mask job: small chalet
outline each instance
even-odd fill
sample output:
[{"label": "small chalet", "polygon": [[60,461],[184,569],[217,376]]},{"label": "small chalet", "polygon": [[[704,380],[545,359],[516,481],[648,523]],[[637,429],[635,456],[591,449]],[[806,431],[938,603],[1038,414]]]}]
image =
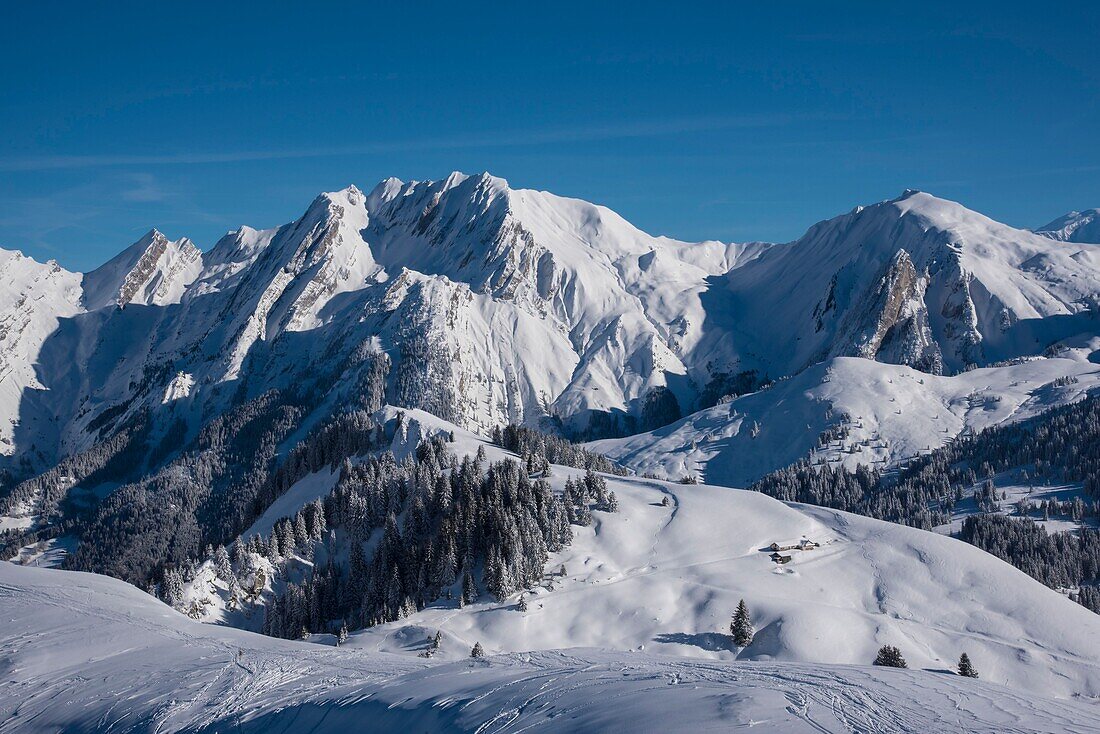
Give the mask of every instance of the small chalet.
[{"label": "small chalet", "polygon": [[789,555],[783,555],[778,552],[773,552],[770,557],[776,564],[782,565],[790,562],[793,558]]},{"label": "small chalet", "polygon": [[820,547],[819,543],[808,540],[810,539],[803,538],[799,543],[797,547],[801,550],[811,550]]}]

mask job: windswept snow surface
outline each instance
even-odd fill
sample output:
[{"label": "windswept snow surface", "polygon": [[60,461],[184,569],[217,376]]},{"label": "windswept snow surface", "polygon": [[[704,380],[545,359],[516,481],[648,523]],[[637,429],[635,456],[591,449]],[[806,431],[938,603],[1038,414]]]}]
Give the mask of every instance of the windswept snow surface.
[{"label": "windswept snow surface", "polygon": [[1100,711],[1093,702],[1057,700],[943,672],[780,662],[734,662],[664,657],[650,652],[616,652],[582,649],[499,655],[479,661],[440,661],[267,638],[237,630],[195,623],[132,587],[105,577],[0,564],[0,651],[5,662],[4,685],[0,690],[0,732],[312,732],[456,731],[461,732],[578,731],[724,731],[755,726],[774,732],[1091,732],[1100,728]]},{"label": "windswept snow surface", "polygon": [[[746,486],[765,474],[807,457],[817,464],[831,463],[853,469],[860,463],[885,468],[954,440],[962,431],[978,431],[1003,422],[1027,419],[1055,406],[1074,402],[1100,387],[1100,364],[1096,364],[1098,340],[1092,339],[1085,350],[1066,350],[1061,357],[1028,359],[1003,366],[977,369],[949,377],[930,375],[905,366],[886,364],[866,359],[845,357],[823,362],[769,388],[696,413],[661,429],[629,437],[592,442],[589,447],[641,473],[674,479],[690,476],[711,484]],[[820,442],[822,432],[837,425],[847,427],[846,438]]]}]

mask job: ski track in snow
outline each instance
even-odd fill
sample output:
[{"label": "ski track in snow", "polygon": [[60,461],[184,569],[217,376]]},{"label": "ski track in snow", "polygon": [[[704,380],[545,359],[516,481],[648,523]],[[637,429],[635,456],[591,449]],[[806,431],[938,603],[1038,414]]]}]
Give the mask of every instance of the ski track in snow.
[{"label": "ski track in snow", "polygon": [[1090,732],[1100,725],[1100,708],[1091,703],[1053,700],[936,672],[798,663],[712,661],[594,650],[547,650],[468,661],[431,663],[358,649],[319,647],[194,623],[117,581],[85,575],[5,565],[1,570],[0,607],[7,623],[0,634],[6,684],[0,692],[0,733],[66,730],[116,732],[235,731],[328,732],[444,729],[482,734],[593,730],[614,726],[635,731],[725,731],[757,725],[766,731],[883,734],[894,732]]}]

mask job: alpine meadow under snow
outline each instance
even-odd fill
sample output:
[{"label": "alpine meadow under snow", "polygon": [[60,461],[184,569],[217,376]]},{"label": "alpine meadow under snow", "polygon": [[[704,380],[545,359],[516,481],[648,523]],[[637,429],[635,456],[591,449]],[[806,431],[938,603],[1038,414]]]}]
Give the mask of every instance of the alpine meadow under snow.
[{"label": "alpine meadow under snow", "polygon": [[1100,251],[1096,211],[1074,212],[1034,231],[1016,229],[917,190],[822,222],[790,244],[682,242],[646,234],[603,206],[510,186],[494,176],[453,174],[438,182],[382,181],[367,194],[353,186],[317,197],[297,221],[271,229],[238,228],[207,249],[153,230],[102,266],[84,275],[0,250],[0,538],[8,563],[0,564],[1,649],[7,662],[0,731],[390,731],[400,728],[470,730],[718,730],[759,725],[770,731],[1095,731],[1100,729]]}]

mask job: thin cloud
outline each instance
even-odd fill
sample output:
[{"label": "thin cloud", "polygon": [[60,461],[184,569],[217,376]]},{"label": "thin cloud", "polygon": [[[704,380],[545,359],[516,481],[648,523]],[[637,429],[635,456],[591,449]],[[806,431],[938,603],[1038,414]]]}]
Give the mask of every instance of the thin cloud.
[{"label": "thin cloud", "polygon": [[65,169],[128,166],[219,164],[259,161],[363,155],[408,151],[508,147],[565,143],[579,143],[605,140],[660,137],[693,133],[784,126],[797,121],[826,119],[821,116],[763,115],[746,115],[733,117],[710,117],[624,123],[508,133],[372,143],[353,146],[297,149],[214,152],[194,152],[142,155],[115,154],[61,155],[0,159],[0,171],[37,171]]}]

